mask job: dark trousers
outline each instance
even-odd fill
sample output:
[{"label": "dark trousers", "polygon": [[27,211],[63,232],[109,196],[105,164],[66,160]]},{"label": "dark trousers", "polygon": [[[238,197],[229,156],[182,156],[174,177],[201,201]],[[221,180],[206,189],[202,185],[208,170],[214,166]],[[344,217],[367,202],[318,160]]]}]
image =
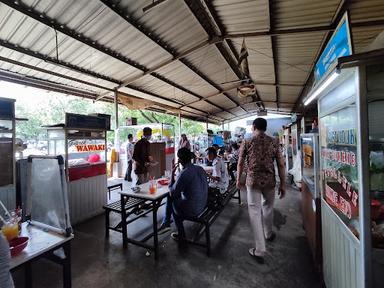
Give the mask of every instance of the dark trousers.
[{"label": "dark trousers", "polygon": [[124,179],[128,181],[132,181],[131,175],[132,171],[132,167],[133,161],[131,160],[129,161],[128,162],[128,166],[126,172],[125,177]]},{"label": "dark trousers", "polygon": [[184,219],[181,207],[178,207],[177,203],[174,201],[172,199],[169,195],[167,198],[165,216],[163,223],[168,224],[168,226],[171,222],[171,217],[173,217],[175,224],[177,228],[179,237],[181,238],[185,238],[185,232],[183,224]]},{"label": "dark trousers", "polygon": [[233,181],[237,180],[235,178],[234,172],[237,171],[237,163],[232,163],[229,165],[228,172],[230,176],[232,181]]}]

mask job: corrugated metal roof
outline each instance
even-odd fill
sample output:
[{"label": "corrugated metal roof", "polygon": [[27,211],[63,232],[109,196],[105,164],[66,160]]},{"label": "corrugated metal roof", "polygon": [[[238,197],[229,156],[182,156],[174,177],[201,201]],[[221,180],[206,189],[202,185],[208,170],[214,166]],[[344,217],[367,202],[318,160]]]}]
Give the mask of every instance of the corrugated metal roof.
[{"label": "corrugated metal roof", "polygon": [[369,27],[357,28],[353,29],[352,35],[354,47],[354,51],[355,53],[359,53],[364,52],[368,45],[383,31],[384,31],[384,26],[380,26],[382,27],[375,27],[371,28]]},{"label": "corrugated metal roof", "polygon": [[191,63],[196,67],[202,72],[210,77],[211,80],[218,84],[229,81],[237,80],[238,78],[227,64],[223,58],[218,51],[217,47],[214,44],[199,50],[184,58]]},{"label": "corrugated metal roof", "polygon": [[330,25],[339,5],[340,0],[324,0],[320,1],[310,0],[274,0],[274,14],[275,28],[280,29],[288,29],[301,27],[319,26]]},{"label": "corrugated metal roof", "polygon": [[[183,63],[177,60],[154,71],[161,77],[142,76],[144,72],[132,66],[133,62],[146,66],[142,70],[160,66],[170,61],[174,55],[184,52],[208,39],[207,33],[183,0],[168,0],[144,14],[141,9],[152,0],[128,0],[114,1],[115,8],[110,8],[99,0],[19,0],[19,2],[42,14],[42,18],[49,17],[96,43],[110,49],[104,52],[58,31],[58,57],[60,61],[113,79],[114,83],[49,62],[16,50],[20,47],[56,59],[55,29],[4,4],[0,4],[0,39],[11,44],[8,48],[0,47],[0,56],[110,88],[116,88],[118,82],[140,78],[130,83],[132,88],[121,88],[124,92],[177,108],[189,103],[197,109],[184,107],[185,111],[203,116],[205,112],[217,115],[221,119],[227,119],[246,114],[242,108],[235,108],[236,104],[218,91],[214,86],[224,89],[235,83],[223,84],[239,79],[214,43],[188,54]],[[276,98],[274,56],[276,61],[279,83],[279,91],[280,109],[285,112],[292,108],[302,89],[299,85],[304,85],[325,35],[324,26],[332,24],[342,0],[307,1],[303,0],[278,0],[272,2],[273,30],[282,30],[320,26],[323,32],[299,33],[283,35],[250,36],[246,40],[251,77],[255,81],[258,93],[267,108],[276,109]],[[237,34],[261,31],[267,33],[269,29],[269,4],[267,0],[212,0],[213,17],[217,16],[227,33]],[[0,69],[55,82],[100,95],[105,94],[106,90],[24,67],[20,64],[0,62]],[[384,20],[384,2],[380,0],[352,0],[350,6],[352,23],[364,22],[370,20]],[[360,52],[383,30],[383,26],[352,28],[355,52]],[[257,109],[257,105],[248,99],[238,99],[236,88],[225,93],[250,111]],[[236,51],[233,55],[239,53],[243,38],[231,38]],[[147,35],[131,25],[128,20],[144,28],[152,34]],[[276,55],[273,55],[271,37],[274,37]],[[224,42],[223,46],[231,56],[231,47]],[[209,97],[208,101],[200,101],[200,97]],[[181,87],[176,89],[171,82]],[[232,113],[222,112],[224,108]],[[200,71],[201,77],[193,69]]]},{"label": "corrugated metal roof", "polygon": [[[249,56],[248,57],[248,61],[251,77],[256,83],[259,82],[275,83],[275,75],[274,71],[272,49],[271,40],[269,36],[264,36],[266,37],[250,38],[245,40]],[[241,47],[242,43],[242,39],[234,39],[233,41],[239,54]]]},{"label": "corrugated metal roof", "polygon": [[123,10],[132,15],[142,23],[149,27],[159,35],[160,35],[162,39],[173,47],[179,52],[183,51],[199,43],[208,38],[204,30],[190,12],[183,0],[169,0],[147,12],[148,13],[143,13],[142,8],[151,3],[151,0],[121,0],[118,4]]},{"label": "corrugated metal roof", "polygon": [[232,101],[222,94],[212,97],[209,98],[209,101],[213,102],[215,104],[220,105],[220,106],[225,108],[226,109],[230,109],[236,107],[236,104]]},{"label": "corrugated metal roof", "polygon": [[384,1],[380,0],[363,0],[365,1],[357,0],[351,0],[350,9],[350,14],[351,22],[353,23],[366,21],[367,19],[372,20],[380,20],[384,19]]},{"label": "corrugated metal roof", "polygon": [[224,25],[228,33],[234,32],[238,33],[258,31],[265,31],[269,29],[269,7],[268,0],[244,0],[240,1],[222,0],[213,0],[212,2],[214,7],[218,14],[220,19]]},{"label": "corrugated metal roof", "polygon": [[303,84],[311,71],[312,65],[316,58],[317,53],[325,36],[325,32],[314,32],[297,35],[282,35],[276,37],[276,44],[278,56],[278,65],[279,81],[282,83],[299,84]]}]

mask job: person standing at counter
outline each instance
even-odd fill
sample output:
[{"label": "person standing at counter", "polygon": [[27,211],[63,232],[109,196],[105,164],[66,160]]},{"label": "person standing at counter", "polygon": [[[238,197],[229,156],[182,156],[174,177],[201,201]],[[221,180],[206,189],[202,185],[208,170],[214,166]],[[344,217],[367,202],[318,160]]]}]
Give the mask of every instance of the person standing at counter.
[{"label": "person standing at counter", "polygon": [[[273,241],[276,236],[272,229],[273,219],[273,207],[275,196],[275,188],[276,182],[275,178],[274,161],[277,160],[278,172],[280,179],[279,195],[282,199],[285,194],[285,176],[284,161],[277,143],[273,138],[266,135],[265,132],[267,128],[267,121],[262,118],[258,118],[253,121],[253,134],[252,138],[248,140],[244,140],[240,148],[238,165],[237,170],[237,186],[240,190],[242,185],[240,180],[243,172],[245,162],[247,163],[246,174],[247,174],[246,181],[248,209],[251,225],[254,234],[255,248],[249,249],[249,254],[254,257],[258,263],[263,264],[266,250],[265,240],[269,241]],[[262,195],[264,199],[264,203],[262,205]]]},{"label": "person standing at counter", "polygon": [[143,130],[143,136],[134,146],[133,159],[135,162],[135,169],[134,171],[137,176],[137,185],[139,185],[148,182],[148,178],[149,174],[148,168],[150,164],[153,160],[153,158],[150,154],[150,144],[149,140],[151,139],[152,135],[152,129],[146,126]]},{"label": "person standing at counter", "polygon": [[132,176],[131,178],[133,160],[134,144],[132,143],[133,141],[133,136],[132,134],[128,134],[128,141],[126,146],[127,164],[127,168],[124,180],[129,181],[127,182],[132,182]]}]

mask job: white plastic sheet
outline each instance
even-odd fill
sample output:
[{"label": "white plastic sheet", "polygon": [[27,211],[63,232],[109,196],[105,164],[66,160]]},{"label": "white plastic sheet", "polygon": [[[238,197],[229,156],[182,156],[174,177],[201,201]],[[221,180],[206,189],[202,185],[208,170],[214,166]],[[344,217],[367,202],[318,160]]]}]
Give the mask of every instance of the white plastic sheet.
[{"label": "white plastic sheet", "polygon": [[50,227],[55,231],[60,231],[66,234],[71,233],[71,228],[69,216],[67,185],[64,169],[64,162],[62,156],[53,157],[49,156],[30,156],[28,159],[28,167],[29,173],[26,212],[31,221],[36,224],[41,223],[45,228]]}]

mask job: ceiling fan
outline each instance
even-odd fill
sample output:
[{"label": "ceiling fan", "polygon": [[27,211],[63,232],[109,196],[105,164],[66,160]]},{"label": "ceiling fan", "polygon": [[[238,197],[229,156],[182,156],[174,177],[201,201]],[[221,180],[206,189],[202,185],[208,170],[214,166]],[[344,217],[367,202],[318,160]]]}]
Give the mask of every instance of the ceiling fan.
[{"label": "ceiling fan", "polygon": [[245,42],[244,38],[243,41],[238,62],[238,66],[241,71],[243,75],[243,79],[231,81],[220,83],[222,85],[233,83],[240,83],[240,84],[237,88],[237,93],[240,98],[253,97],[256,95],[256,86],[253,80],[251,79],[249,71],[249,67],[247,58],[249,54],[248,53]]}]

